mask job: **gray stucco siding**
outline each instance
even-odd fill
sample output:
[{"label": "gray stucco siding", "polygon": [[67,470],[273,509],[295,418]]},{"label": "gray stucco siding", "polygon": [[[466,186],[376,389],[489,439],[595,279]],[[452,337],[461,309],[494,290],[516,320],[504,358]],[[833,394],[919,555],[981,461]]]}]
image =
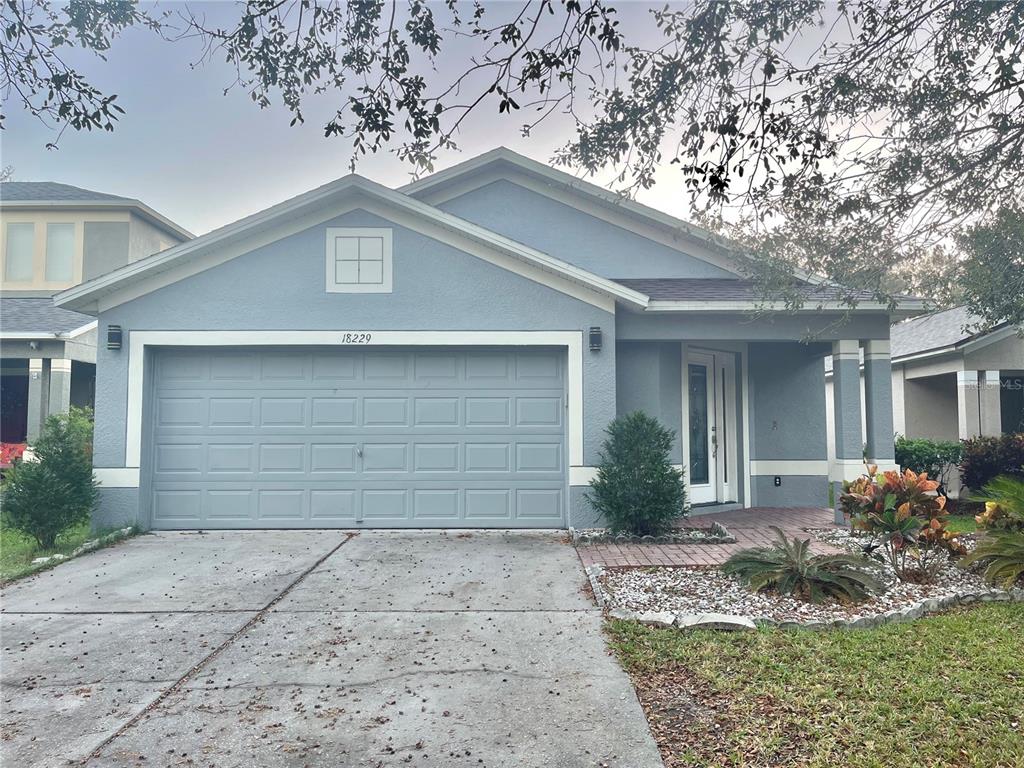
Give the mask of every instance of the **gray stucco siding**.
[{"label": "gray stucco siding", "polygon": [[786,475],[781,477],[782,484],[779,488],[774,486],[774,476],[752,476],[752,494],[754,506],[773,507],[827,507],[829,482],[827,475]]},{"label": "gray stucco siding", "polygon": [[889,317],[884,314],[861,315],[844,320],[840,314],[817,313],[812,315],[785,315],[758,317],[745,312],[659,314],[645,313],[623,310],[616,314],[617,338],[621,341],[693,340],[708,341],[795,341],[810,339],[820,342],[842,339],[887,339],[889,332]]},{"label": "gray stucco siding", "polygon": [[751,460],[768,461],[794,460],[799,461],[826,460],[827,450],[824,369],[821,360],[826,350],[820,345],[792,343],[753,343],[749,345],[750,431]]},{"label": "gray stucco siding", "polygon": [[[220,330],[483,331],[584,331],[598,325],[605,333],[601,352],[583,351],[583,463],[594,465],[605,427],[615,415],[615,324],[611,313],[365,211],[358,210],[267,245],[101,313],[99,339],[105,339],[108,325],[120,324],[127,334],[148,330]],[[325,231],[326,227],[391,227],[394,240],[394,286],[392,294],[329,294],[325,289]],[[124,350],[110,351],[101,343],[98,350],[95,455],[96,467],[125,466],[128,363],[127,337]],[[151,385],[153,377],[147,369],[146,382]],[[123,505],[123,494],[117,492],[118,504]]]},{"label": "gray stucco siding", "polygon": [[600,275],[612,278],[675,277],[710,278],[728,278],[737,276],[696,257],[653,241],[508,180],[499,180],[440,204],[441,209]]},{"label": "gray stucco siding", "polygon": [[640,410],[656,418],[675,433],[671,454],[671,462],[682,463],[682,453],[680,431],[682,427],[682,406],[681,343],[619,343],[616,350],[617,360],[616,392],[617,402],[617,414],[621,415]]}]

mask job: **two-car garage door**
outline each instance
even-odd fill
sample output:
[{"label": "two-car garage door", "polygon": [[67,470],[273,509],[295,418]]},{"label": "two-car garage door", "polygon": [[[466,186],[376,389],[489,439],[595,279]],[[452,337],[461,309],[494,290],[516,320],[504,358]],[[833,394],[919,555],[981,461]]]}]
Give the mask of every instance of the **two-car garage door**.
[{"label": "two-car garage door", "polygon": [[565,514],[565,352],[557,349],[343,348],[164,349],[155,354],[148,465],[154,529],[341,527],[564,527]]}]

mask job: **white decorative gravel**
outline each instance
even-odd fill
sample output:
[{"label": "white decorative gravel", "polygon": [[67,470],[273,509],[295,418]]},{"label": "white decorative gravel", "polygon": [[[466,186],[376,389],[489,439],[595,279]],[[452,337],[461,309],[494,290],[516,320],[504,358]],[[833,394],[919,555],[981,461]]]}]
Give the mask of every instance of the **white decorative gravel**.
[{"label": "white decorative gravel", "polygon": [[[770,592],[753,593],[737,579],[714,568],[666,567],[604,571],[599,580],[611,607],[639,612],[666,611],[685,614],[720,613],[767,619],[777,622],[828,622],[838,620],[850,621],[909,607],[924,600],[939,599],[965,593],[984,594],[991,589],[977,574],[961,570],[951,561],[944,562],[933,584],[913,584],[900,582],[893,576],[885,578],[886,570],[878,571],[888,586],[885,592],[859,604],[846,605],[833,601],[815,605]],[[847,531],[810,531],[817,538],[839,547],[860,551]]]}]

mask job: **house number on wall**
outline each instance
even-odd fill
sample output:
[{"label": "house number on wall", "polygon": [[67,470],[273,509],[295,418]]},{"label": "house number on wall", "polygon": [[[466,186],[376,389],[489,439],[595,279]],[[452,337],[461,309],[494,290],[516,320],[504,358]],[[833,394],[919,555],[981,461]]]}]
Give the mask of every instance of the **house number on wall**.
[{"label": "house number on wall", "polygon": [[345,333],[342,336],[341,342],[347,344],[367,344],[371,343],[372,334],[368,333]]}]

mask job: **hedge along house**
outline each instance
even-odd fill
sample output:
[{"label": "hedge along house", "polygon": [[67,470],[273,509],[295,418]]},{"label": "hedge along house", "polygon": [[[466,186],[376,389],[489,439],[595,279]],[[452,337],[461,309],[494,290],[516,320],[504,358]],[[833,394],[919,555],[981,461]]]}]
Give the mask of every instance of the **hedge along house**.
[{"label": "hedge along house", "polygon": [[[861,468],[861,414],[856,385],[858,346],[881,351],[888,340],[890,315],[881,307],[864,303],[839,324],[844,309],[829,302],[824,285],[820,310],[750,316],[756,297],[735,253],[705,232],[501,148],[396,191],[352,175],[58,295],[58,306],[98,315],[100,337],[95,462],[103,493],[98,524],[133,522],[155,529],[291,527],[585,527],[597,523],[583,496],[595,471],[605,427],[617,414],[642,408],[678,432],[673,458],[686,468],[691,502],[702,512],[741,507],[825,505],[829,475],[836,480]],[[892,413],[887,362],[873,351],[879,384],[867,404],[868,454],[883,465],[892,463]],[[827,459],[823,356],[837,351],[842,385],[836,388],[838,458],[830,471]]]}]

